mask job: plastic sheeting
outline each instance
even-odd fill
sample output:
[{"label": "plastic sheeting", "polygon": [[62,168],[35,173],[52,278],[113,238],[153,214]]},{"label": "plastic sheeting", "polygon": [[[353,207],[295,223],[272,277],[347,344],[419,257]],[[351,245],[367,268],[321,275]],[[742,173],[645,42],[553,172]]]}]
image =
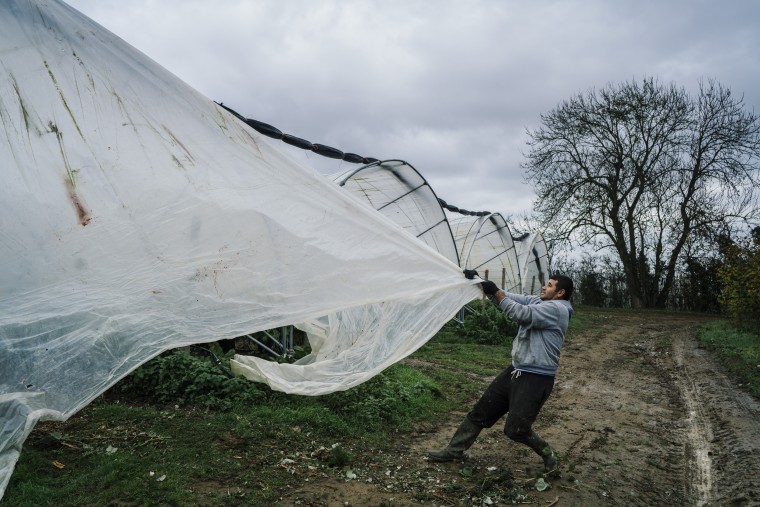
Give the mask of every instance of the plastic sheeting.
[{"label": "plastic sheeting", "polygon": [[284,391],[317,394],[348,388],[365,380],[422,345],[464,304],[481,294],[454,264],[315,172],[299,166],[247,126],[110,33],[58,0],[5,0],[0,5],[0,124],[0,169],[2,173],[0,233],[0,494],[4,491],[26,436],[38,420],[65,420],[142,363],[167,349],[241,335],[300,322],[313,340],[314,353],[300,365],[278,365],[262,360],[239,360],[235,369]]},{"label": "plastic sheeting", "polygon": [[452,231],[459,251],[460,263],[463,268],[478,270],[481,276],[493,281],[506,291],[520,293],[522,289],[520,268],[512,236],[507,223],[501,214],[496,213],[483,216],[460,215],[455,213],[447,212]]},{"label": "plastic sheeting", "polygon": [[389,160],[346,171],[332,176],[332,179],[342,187],[387,217],[410,234],[424,242],[453,262],[459,264],[457,250],[447,218],[434,191],[423,177],[407,162],[396,160]]},{"label": "plastic sheeting", "polygon": [[531,295],[539,295],[541,287],[547,280],[549,275],[548,270],[548,254],[546,245],[541,234],[537,232],[533,232],[524,235],[514,240],[518,258],[523,293]]}]

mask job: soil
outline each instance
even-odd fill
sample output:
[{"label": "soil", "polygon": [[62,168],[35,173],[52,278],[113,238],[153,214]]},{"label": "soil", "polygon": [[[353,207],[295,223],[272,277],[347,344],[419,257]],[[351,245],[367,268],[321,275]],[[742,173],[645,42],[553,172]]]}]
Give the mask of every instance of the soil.
[{"label": "soil", "polygon": [[[640,506],[760,506],[760,403],[727,376],[714,358],[696,343],[695,332],[707,316],[647,313],[599,314],[600,323],[592,331],[574,334],[564,348],[554,391],[533,428],[557,450],[561,458],[560,474],[542,478],[540,458],[525,447],[509,440],[502,432],[502,423],[483,431],[464,462],[434,463],[425,458],[428,450],[444,447],[469,407],[464,407],[437,427],[423,428],[413,435],[400,435],[392,453],[356,456],[350,467],[332,471],[301,469],[296,473],[305,475],[306,484],[282,497],[281,506],[439,506],[531,504],[545,507],[611,505]],[[490,378],[482,378],[484,389]]]}]

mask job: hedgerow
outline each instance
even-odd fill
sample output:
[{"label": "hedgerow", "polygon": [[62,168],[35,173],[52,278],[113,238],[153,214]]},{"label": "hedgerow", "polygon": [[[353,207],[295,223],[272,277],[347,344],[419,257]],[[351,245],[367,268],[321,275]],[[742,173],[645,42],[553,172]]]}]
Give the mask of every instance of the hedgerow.
[{"label": "hedgerow", "polygon": [[724,257],[724,263],[718,270],[718,275],[722,283],[723,288],[719,299],[729,316],[736,322],[740,324],[753,326],[760,322],[760,268],[760,228],[756,228],[750,238],[739,242],[727,242],[722,245]]}]

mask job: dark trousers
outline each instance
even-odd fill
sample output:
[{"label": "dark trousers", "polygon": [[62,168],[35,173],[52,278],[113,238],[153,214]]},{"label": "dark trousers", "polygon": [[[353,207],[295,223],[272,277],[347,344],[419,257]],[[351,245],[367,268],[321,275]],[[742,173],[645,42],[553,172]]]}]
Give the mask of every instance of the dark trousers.
[{"label": "dark trousers", "polygon": [[498,375],[489,386],[467,416],[472,423],[483,428],[491,428],[503,415],[507,414],[504,432],[510,439],[520,442],[525,443],[531,433],[531,427],[544,403],[551,393],[554,383],[554,377],[524,372],[513,375],[514,367],[510,366]]}]

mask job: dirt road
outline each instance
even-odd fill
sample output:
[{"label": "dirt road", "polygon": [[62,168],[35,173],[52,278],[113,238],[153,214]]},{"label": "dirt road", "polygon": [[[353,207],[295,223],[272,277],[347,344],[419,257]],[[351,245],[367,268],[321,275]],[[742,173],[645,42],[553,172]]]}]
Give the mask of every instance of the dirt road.
[{"label": "dirt road", "polygon": [[731,381],[706,351],[699,348],[694,338],[697,327],[705,321],[701,316],[651,313],[622,315],[599,313],[599,325],[589,332],[572,336],[565,347],[555,389],[534,428],[552,444],[562,457],[561,477],[547,478],[548,489],[537,491],[540,460],[527,449],[506,439],[500,424],[483,432],[464,463],[435,464],[424,459],[427,449],[443,447],[469,407],[462,407],[447,423],[428,432],[399,440],[396,455],[374,456],[354,468],[355,477],[320,477],[284,499],[283,505],[353,506],[458,505],[508,505],[522,503],[545,506],[583,506],[606,505],[647,506],[760,506],[760,403]]}]

